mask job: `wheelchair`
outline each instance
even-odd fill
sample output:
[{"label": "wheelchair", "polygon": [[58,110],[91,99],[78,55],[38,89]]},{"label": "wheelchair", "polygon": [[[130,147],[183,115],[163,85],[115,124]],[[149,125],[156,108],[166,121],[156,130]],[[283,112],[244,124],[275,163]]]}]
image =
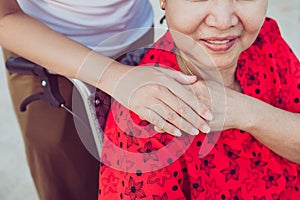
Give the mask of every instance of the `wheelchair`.
[{"label": "wheelchair", "polygon": [[[76,95],[79,96],[80,101],[80,105],[75,105],[81,111],[74,111],[75,106],[71,107],[66,105],[65,101],[60,93],[58,85],[58,75],[49,71],[43,67],[24,58],[20,57],[10,57],[5,63],[7,70],[11,73],[15,73],[36,76],[40,79],[40,85],[43,91],[41,92],[30,96],[24,99],[19,108],[21,112],[26,112],[26,107],[35,101],[43,101],[55,107],[62,109],[66,109],[73,117],[76,128],[79,132],[83,128],[90,130],[94,142],[93,146],[96,146],[96,154],[92,153],[97,159],[101,155],[103,134],[107,115],[110,108],[111,97],[102,91],[77,79],[67,78],[74,87],[73,94],[75,90]],[[120,58],[120,62],[127,65],[136,66],[148,50],[148,48],[142,48],[127,53]]]}]

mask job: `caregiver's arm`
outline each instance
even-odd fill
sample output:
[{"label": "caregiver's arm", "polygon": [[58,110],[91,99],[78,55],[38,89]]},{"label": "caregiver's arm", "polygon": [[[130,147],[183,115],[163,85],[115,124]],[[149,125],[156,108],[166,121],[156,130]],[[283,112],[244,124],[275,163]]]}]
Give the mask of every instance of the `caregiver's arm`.
[{"label": "caregiver's arm", "polygon": [[[85,46],[71,40],[65,36],[56,32],[37,20],[29,16],[22,11],[15,0],[0,0],[0,45],[5,48],[42,66],[61,75],[71,78],[75,78],[95,86],[109,94],[122,104],[153,124],[171,134],[180,134],[179,130],[196,133],[195,129],[203,130],[206,123],[200,116],[207,116],[204,114],[210,111],[203,105],[199,101],[194,95],[182,85],[195,82],[196,78],[192,76],[187,76],[180,73],[169,70],[160,70],[148,67],[140,67],[137,69],[119,63],[98,53],[93,52]],[[159,111],[155,110],[159,107]]]}]

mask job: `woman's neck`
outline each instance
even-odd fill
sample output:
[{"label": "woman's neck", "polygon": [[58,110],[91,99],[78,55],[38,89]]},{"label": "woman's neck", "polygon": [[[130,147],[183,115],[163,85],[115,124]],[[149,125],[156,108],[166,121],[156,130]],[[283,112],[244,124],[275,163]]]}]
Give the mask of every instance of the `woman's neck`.
[{"label": "woman's neck", "polygon": [[189,62],[184,59],[179,53],[177,56],[177,61],[183,73],[191,75],[195,75],[201,80],[212,80],[222,84],[223,85],[231,89],[241,92],[242,90],[236,78],[235,73],[237,64],[235,64],[231,66],[224,69],[213,68],[209,68],[205,69],[199,68],[193,65]]}]

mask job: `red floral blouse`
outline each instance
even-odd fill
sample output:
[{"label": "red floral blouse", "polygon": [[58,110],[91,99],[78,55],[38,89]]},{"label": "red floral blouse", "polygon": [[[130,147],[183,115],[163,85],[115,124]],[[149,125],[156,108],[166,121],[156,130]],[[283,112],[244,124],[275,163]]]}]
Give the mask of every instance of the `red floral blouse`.
[{"label": "red floral blouse", "polygon": [[[212,199],[231,200],[300,199],[300,166],[283,158],[273,152],[254,138],[249,133],[235,129],[226,130],[221,133],[213,133],[206,135],[201,133],[197,136],[184,134],[180,137],[174,137],[168,134],[155,133],[152,126],[114,100],[107,119],[101,161],[99,184],[99,199],[111,200],[120,199],[150,199],[157,200]],[[240,55],[236,76],[245,94],[249,95],[282,109],[293,112],[300,112],[300,66],[299,61],[282,38],[276,22],[270,18],[266,18],[265,22],[254,44]],[[141,63],[158,67],[169,67],[175,70],[180,70],[174,51],[175,45],[168,31],[146,54]]]}]

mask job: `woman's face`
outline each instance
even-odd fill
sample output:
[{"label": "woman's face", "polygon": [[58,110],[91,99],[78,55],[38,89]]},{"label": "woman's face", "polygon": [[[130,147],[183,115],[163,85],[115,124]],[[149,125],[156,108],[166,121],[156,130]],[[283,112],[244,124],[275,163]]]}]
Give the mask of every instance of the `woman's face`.
[{"label": "woman's face", "polygon": [[165,3],[166,20],[171,33],[177,47],[185,54],[192,57],[192,59],[197,60],[199,65],[211,66],[212,63],[220,69],[235,67],[240,53],[249,47],[255,40],[264,21],[267,8],[268,0],[159,0]]}]

